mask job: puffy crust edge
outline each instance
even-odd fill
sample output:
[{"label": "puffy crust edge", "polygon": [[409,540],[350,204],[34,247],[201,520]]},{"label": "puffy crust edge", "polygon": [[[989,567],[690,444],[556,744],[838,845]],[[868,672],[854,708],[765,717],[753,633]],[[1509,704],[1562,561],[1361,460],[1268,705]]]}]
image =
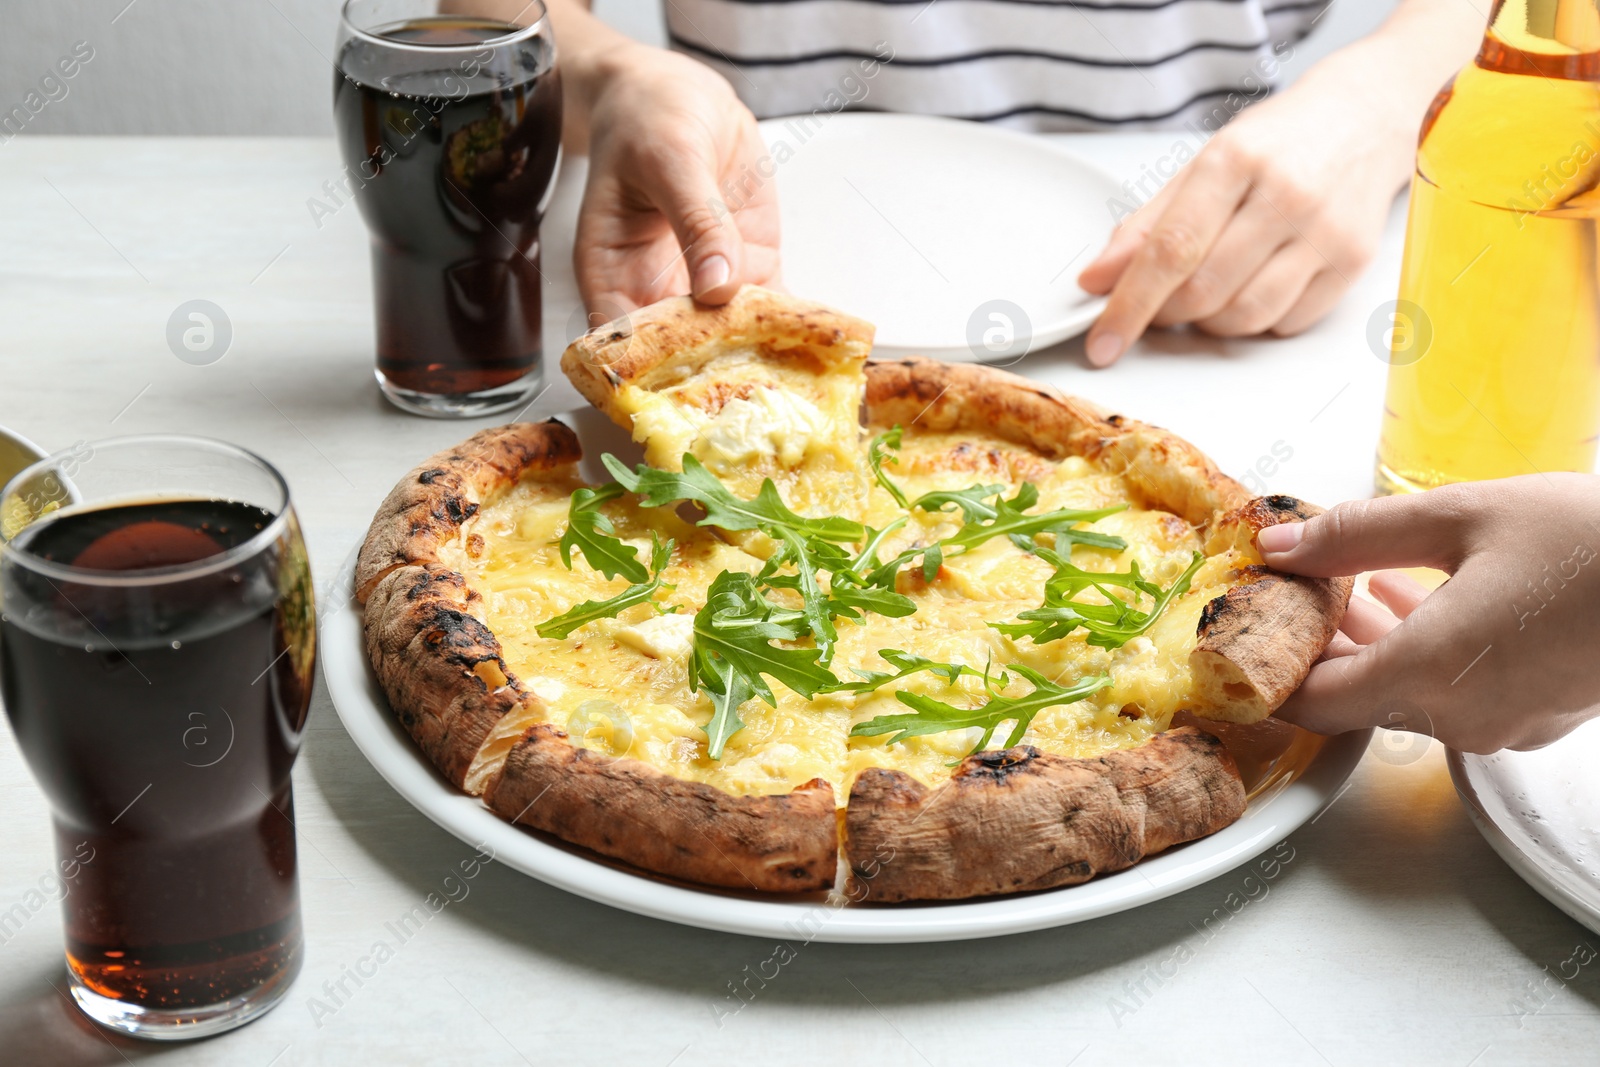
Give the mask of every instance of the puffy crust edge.
[{"label": "puffy crust edge", "polygon": [[836,807],[833,787],[817,778],[783,795],[739,797],[709,785],[673,777],[638,760],[605,756],[571,744],[563,731],[547,723],[530,727],[512,748],[499,775],[491,783],[483,799],[504,819],[554,834],[564,840],[666,876],[720,887],[768,892],[801,892],[827,889],[836,879],[838,849]]},{"label": "puffy crust edge", "polygon": [[555,472],[580,460],[582,450],[574,431],[556,419],[540,423],[512,423],[483,430],[457,445],[431,456],[398,481],[376,511],[358,557],[355,578],[356,600],[364,605],[381,579],[399,566],[437,562],[439,547],[456,537],[463,523],[476,514],[485,498],[496,490],[507,488],[531,472]]},{"label": "puffy crust edge", "polygon": [[[1354,585],[1352,577],[1314,578],[1286,574],[1258,565],[1245,568],[1239,583],[1205,606],[1197,629],[1199,640],[1189,660],[1196,693],[1195,714],[1215,720],[1248,723],[1266,718],[1297,689],[1340,625]],[[1207,544],[1208,552],[1231,547],[1254,550],[1258,531],[1277,523],[1307,520],[1324,510],[1289,496],[1277,495],[1255,499],[1221,517],[1212,527]]]},{"label": "puffy crust edge", "polygon": [[665,299],[593,329],[573,342],[562,355],[561,368],[587,401],[629,431],[632,420],[616,406],[617,393],[626,383],[650,389],[662,376],[682,377],[731,349],[754,346],[770,356],[811,359],[820,367],[866,361],[875,329],[869,323],[821,305],[755,286],[745,286],[725,305],[710,308],[684,296]]},{"label": "puffy crust edge", "polygon": [[931,789],[900,771],[872,767],[856,778],[846,811],[846,854],[850,867],[849,895],[853,900],[882,903],[962,898],[1047,889],[1084,882],[1099,874],[1120,870],[1177,844],[1209,835],[1237,820],[1246,806],[1245,790],[1236,765],[1222,741],[1190,726],[1157,735],[1141,746],[1090,759],[1067,759],[1024,746],[967,757],[948,781]]},{"label": "puffy crust edge", "polygon": [[487,625],[473,613],[481,599],[459,572],[437,563],[399,567],[381,578],[366,600],[363,633],[369,660],[394,713],[429,759],[450,782],[460,788],[477,751],[501,717],[538,699],[522,689],[503,660],[499,643]]},{"label": "puffy crust edge", "polygon": [[1026,447],[1057,460],[1076,454],[1124,476],[1154,506],[1171,512],[1198,526],[1209,525],[1216,513],[1244,505],[1252,496],[1242,485],[1219,470],[1200,450],[1167,430],[1107,412],[1093,404],[1037,382],[992,367],[944,363],[921,357],[868,363],[866,370],[866,407],[870,422],[882,426],[913,423],[934,431],[986,433]]}]

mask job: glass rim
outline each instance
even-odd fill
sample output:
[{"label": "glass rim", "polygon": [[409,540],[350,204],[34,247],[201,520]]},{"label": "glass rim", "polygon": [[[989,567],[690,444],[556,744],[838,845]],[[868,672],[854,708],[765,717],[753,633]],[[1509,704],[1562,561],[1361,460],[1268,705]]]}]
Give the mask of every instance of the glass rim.
[{"label": "glass rim", "polygon": [[[193,562],[133,571],[123,571],[81,567],[48,560],[14,544],[15,536],[6,537],[0,532],[0,560],[10,560],[38,574],[76,584],[115,587],[150,586],[190,580],[226,570],[254,556],[278,541],[291,520],[293,508],[288,482],[272,463],[249,449],[215,438],[185,434],[136,434],[80,442],[46,456],[18,472],[0,490],[0,507],[28,479],[44,474],[86,444],[92,449],[159,444],[180,444],[224,453],[243,460],[267,474],[282,499],[271,521],[247,540],[218,553]],[[39,516],[22,529],[30,528],[47,516]],[[173,499],[218,499],[222,497],[182,497]],[[119,506],[113,502],[104,506]]]},{"label": "glass rim", "polygon": [[[340,27],[350,37],[393,50],[435,55],[470,55],[488,47],[498,48],[514,44],[535,36],[548,24],[549,15],[543,0],[529,0],[518,17],[530,10],[537,11],[537,17],[527,24],[505,34],[482,41],[462,44],[434,44],[400,41],[358,26],[351,18],[351,8],[371,0],[343,0],[340,9]],[[463,17],[479,17],[463,13]]]}]

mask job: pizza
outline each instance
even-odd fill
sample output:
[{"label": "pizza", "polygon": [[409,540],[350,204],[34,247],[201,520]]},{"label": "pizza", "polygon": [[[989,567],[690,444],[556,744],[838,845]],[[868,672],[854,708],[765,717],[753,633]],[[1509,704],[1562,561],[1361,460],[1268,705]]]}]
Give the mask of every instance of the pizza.
[{"label": "pizza", "polygon": [[642,460],[604,456],[609,482],[585,484],[578,435],[560,420],[488,428],[408,472],[380,506],[359,556],[356,583],[369,659],[394,712],[441,774],[506,819],[650,873],[689,883],[762,893],[843,892],[874,904],[979,897],[1072,885],[1225,827],[1245,810],[1246,790],[1232,755],[1213,732],[1173,720],[1256,723],[1298,687],[1338,627],[1351,582],[1284,575],[1264,567],[1254,541],[1260,528],[1318,512],[1290,496],[1255,497],[1179,437],[998,369],[914,359],[872,362],[870,324],[789,296],[750,286],[720,309],[672,298],[589,332],[567,349],[561,366],[582,394],[642,446]]}]

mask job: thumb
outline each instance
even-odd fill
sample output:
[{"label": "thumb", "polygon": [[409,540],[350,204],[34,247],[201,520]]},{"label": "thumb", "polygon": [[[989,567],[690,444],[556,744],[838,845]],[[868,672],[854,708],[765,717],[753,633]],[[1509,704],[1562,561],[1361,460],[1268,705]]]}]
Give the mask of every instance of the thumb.
[{"label": "thumb", "polygon": [[715,184],[713,170],[698,159],[686,166],[662,168],[650,177],[647,193],[672,227],[683,253],[695,299],[708,304],[725,304],[738,291],[743,261],[743,242],[733,209],[725,203]]},{"label": "thumb", "polygon": [[1418,494],[1346,502],[1305,522],[1280,524],[1262,529],[1256,539],[1266,565],[1280,571],[1318,577],[1355,575],[1365,571],[1401,567],[1433,567],[1453,573],[1467,552],[1475,509],[1462,487],[1449,486]]}]

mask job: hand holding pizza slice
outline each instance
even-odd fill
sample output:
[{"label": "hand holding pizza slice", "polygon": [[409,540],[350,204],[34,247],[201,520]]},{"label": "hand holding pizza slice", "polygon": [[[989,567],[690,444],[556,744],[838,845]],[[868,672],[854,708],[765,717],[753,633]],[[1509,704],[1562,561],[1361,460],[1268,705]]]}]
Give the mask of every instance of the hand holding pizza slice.
[{"label": "hand holding pizza slice", "polygon": [[[1282,571],[1311,575],[1352,574],[1375,570],[1369,589],[1388,610],[1357,597],[1344,623],[1345,638],[1329,647],[1330,659],[1316,666],[1279,716],[1320,733],[1334,733],[1374,726],[1428,733],[1457,750],[1480,753],[1543,747],[1600,713],[1600,677],[1578,666],[1590,660],[1600,636],[1600,579],[1593,565],[1600,545],[1600,477],[1553,473],[1444,487],[1420,494],[1341,504],[1311,521],[1264,531],[1260,541],[1265,560]],[[1432,593],[1394,567],[1431,567],[1450,573],[1449,580]]]}]

